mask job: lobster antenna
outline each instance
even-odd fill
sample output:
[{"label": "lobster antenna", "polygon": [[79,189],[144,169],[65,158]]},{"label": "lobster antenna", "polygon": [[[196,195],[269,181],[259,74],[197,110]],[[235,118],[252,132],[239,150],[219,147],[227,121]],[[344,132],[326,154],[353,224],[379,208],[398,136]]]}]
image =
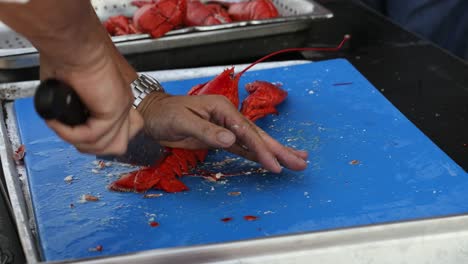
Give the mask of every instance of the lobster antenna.
[{"label": "lobster antenna", "polygon": [[335,51],[339,51],[343,46],[351,37],[351,35],[347,34],[345,35],[344,35],[343,39],[338,46],[334,47],[320,47],[300,48],[293,48],[283,49],[269,54],[259,59],[248,66],[236,76],[240,76],[248,70],[257,64],[266,60],[278,54],[296,51],[329,51],[333,52]]}]

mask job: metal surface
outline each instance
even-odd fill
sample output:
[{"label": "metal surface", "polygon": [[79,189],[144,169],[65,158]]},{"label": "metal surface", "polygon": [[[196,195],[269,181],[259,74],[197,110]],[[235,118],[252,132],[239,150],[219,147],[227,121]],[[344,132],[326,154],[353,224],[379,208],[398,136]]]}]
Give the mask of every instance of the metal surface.
[{"label": "metal surface", "polygon": [[[158,39],[139,39],[132,41],[115,42],[116,46],[121,53],[125,55],[164,51],[200,45],[213,44],[223,42],[275,35],[298,32],[308,28],[308,24],[301,22],[292,22],[290,23],[283,23],[272,25],[263,25],[259,28],[248,30],[241,28],[225,29],[214,31],[202,32],[168,36]],[[35,52],[10,56],[0,57],[0,69],[19,69],[37,66],[39,62],[39,55]]]},{"label": "metal surface", "polygon": [[[35,224],[30,195],[29,186],[27,182],[25,169],[23,165],[17,165],[13,158],[13,152],[19,145],[18,131],[16,129],[16,125],[9,125],[7,131],[7,123],[16,124],[15,115],[12,109],[12,106],[9,102],[0,109],[0,115],[7,118],[2,120],[0,127],[0,158],[11,205],[13,211],[13,215],[24,252],[26,259],[29,263],[35,263],[40,259],[36,245],[37,239],[33,234],[35,231]],[[4,113],[5,109],[9,109],[8,113]]]},{"label": "metal surface", "polygon": [[[189,259],[182,259],[188,255],[180,254],[178,256],[171,254],[175,252],[181,253],[183,251],[192,253],[190,261],[197,263],[196,261],[204,262],[213,261],[218,261],[223,260],[225,261],[237,259],[235,260],[256,256],[258,257],[258,254],[273,254],[277,253],[280,254],[284,253],[283,258],[292,258],[300,256],[300,255],[305,252],[301,252],[296,250],[305,244],[311,245],[315,245],[313,249],[317,249],[319,244],[317,243],[322,243],[325,241],[320,240],[320,235],[316,236],[312,238],[304,234],[305,240],[312,239],[306,243],[301,237],[302,235],[298,236],[292,236],[287,236],[287,238],[291,238],[293,240],[284,240],[279,243],[271,250],[274,243],[272,244],[268,243],[268,240],[260,240],[248,241],[255,244],[246,244],[240,243],[241,244],[231,243],[224,243],[205,246],[199,247],[192,247],[180,250],[176,249],[158,250],[145,253],[141,254],[134,254],[129,256],[129,258],[135,258],[134,262],[140,260],[144,260],[149,261],[149,258],[145,257],[151,257],[152,261],[161,260],[171,260],[176,262],[183,260],[187,261]],[[418,194],[411,194],[415,197],[424,197],[422,201],[424,206],[425,201],[429,201],[439,203],[439,202],[450,201],[450,206],[441,206],[436,208],[432,210],[423,210],[423,207],[416,206],[411,208],[412,213],[419,214],[431,214],[433,211],[448,210],[454,209],[456,206],[460,206],[456,199],[451,199],[456,197],[461,198],[463,197],[455,196],[458,194],[451,192],[457,190],[445,190],[443,185],[437,183],[438,190],[444,190],[441,194],[437,191],[436,193],[431,192],[427,193],[421,190],[422,192]],[[390,204],[388,203],[383,203],[382,206],[389,206],[388,209],[394,213],[394,216],[400,216],[405,217],[403,216],[410,212],[404,211],[405,205],[407,208],[409,204],[401,203]],[[433,176],[441,172],[436,169],[432,171],[423,170],[426,171],[417,178],[421,180],[425,177],[429,180],[424,184],[429,184],[427,187],[432,184],[432,185],[436,184],[435,178],[430,178]],[[393,158],[396,158],[394,151],[405,151],[409,143],[401,141],[400,143],[404,143],[405,144],[390,145],[384,148],[387,151],[393,152],[392,153]],[[339,236],[340,239],[344,239],[343,241],[349,242],[349,246],[357,246],[356,243],[363,243],[363,237],[355,237],[355,239],[350,239],[350,237],[344,236]],[[331,89],[340,90],[344,92],[348,90],[355,89],[362,86],[363,84],[356,83],[356,86],[330,87]],[[405,236],[406,235],[411,236],[414,234],[405,231],[400,233],[396,236],[393,236],[395,231],[392,228],[392,226],[387,226],[391,231],[387,233],[390,233],[390,237],[397,238],[402,238],[398,236]],[[320,91],[320,87],[316,87],[314,90],[317,94],[306,92],[307,96],[324,96],[326,86]],[[374,221],[378,222],[384,219],[383,215],[369,213],[368,217],[371,217]],[[341,81],[339,77],[343,78],[345,75],[337,75],[333,74],[333,68],[329,67],[331,68],[327,68],[333,76],[338,79],[332,82]],[[352,196],[346,194],[348,188],[339,188],[339,192],[340,192],[351,200]],[[331,228],[334,228],[331,226],[341,226],[340,221],[334,222],[327,221]],[[378,197],[373,197],[376,199],[386,199],[383,192],[379,192]],[[236,245],[245,245],[240,249],[242,253],[236,254]],[[359,141],[362,136],[363,135],[359,134],[354,139],[362,143],[358,143],[366,145],[367,143]],[[363,180],[366,181],[365,178],[358,180],[362,177],[359,177],[354,178],[354,184],[358,184],[358,182]],[[332,248],[336,249],[335,245],[324,243],[327,248]],[[253,251],[244,246],[246,245],[250,245],[251,248],[254,245],[257,250]],[[379,166],[373,163],[371,164],[369,159],[365,159],[370,163],[365,164],[365,166]],[[419,235],[423,235],[424,238],[438,235],[430,234],[432,235],[418,233]],[[202,253],[198,254],[194,254],[195,250],[198,250],[198,252],[202,252],[208,254],[201,257]],[[453,176],[454,178],[449,177],[452,180],[462,180],[463,178]],[[316,192],[309,192],[311,196],[317,195],[320,192],[316,190]],[[288,243],[283,245],[281,251],[277,246],[284,242]],[[453,235],[457,236],[453,230],[447,234],[453,237]],[[339,203],[339,200],[333,200],[327,208],[332,204]],[[452,165],[448,167],[450,173],[454,173]],[[394,198],[393,196],[387,197],[391,199],[398,197],[398,194],[394,193]],[[328,233],[343,234],[338,231],[330,231]],[[421,151],[421,154],[425,157],[427,157],[426,151]],[[435,163],[430,166],[435,166],[442,159],[438,159]],[[417,161],[409,161],[410,164],[415,164],[420,163]],[[380,180],[384,183],[389,179],[381,178]],[[328,195],[333,195],[334,191],[327,191]],[[301,243],[300,245],[296,244],[291,244],[291,241],[297,241],[297,243]],[[385,236],[378,236],[377,240],[378,239],[385,239]],[[376,138],[372,137],[367,139],[371,142]],[[359,199],[356,203],[357,204],[366,200]],[[230,251],[225,248],[232,247],[234,251]],[[376,188],[379,186],[377,182],[374,182],[375,186],[373,187]],[[281,193],[282,189],[281,189],[274,188],[274,189]],[[271,227],[265,226],[261,226],[266,230]],[[266,258],[270,257],[270,261],[273,256],[269,256],[263,258],[264,262]],[[336,192],[338,187],[332,184]],[[301,197],[306,200],[305,193],[303,198],[300,190]],[[323,210],[317,209],[316,212],[323,212]],[[453,198],[445,198],[448,194]],[[183,235],[181,232],[179,239],[182,239]],[[264,217],[266,221],[269,216],[266,215]],[[346,220],[348,218],[342,218],[341,222]],[[360,106],[363,107],[369,107],[365,104]],[[402,180],[404,179],[404,175],[400,175]],[[161,206],[163,205],[162,200],[159,204]],[[275,243],[278,238],[273,238]],[[374,204],[380,204],[375,201],[374,200]],[[321,185],[321,189],[326,186]],[[361,194],[365,197],[365,193],[365,192]],[[373,229],[368,229],[370,233]],[[391,246],[391,244],[386,244],[386,246]],[[129,260],[124,258],[124,262]],[[261,261],[257,257],[256,261]],[[337,242],[338,245],[344,245]],[[103,211],[106,207],[101,208]],[[400,126],[400,130],[404,128]],[[321,137],[325,137],[324,133]],[[352,185],[348,187],[352,189]],[[106,195],[108,199],[110,195]],[[289,204],[289,206],[293,206],[293,204]],[[316,205],[322,207],[324,205]],[[319,109],[315,109],[314,112],[315,112]],[[78,248],[72,247],[76,250]],[[171,257],[167,259],[168,255]],[[317,72],[316,70],[311,72]],[[276,73],[274,76],[278,76]],[[348,114],[352,115],[352,112]],[[322,117],[322,114],[318,115]],[[403,172],[400,169],[399,172]],[[338,211],[342,213],[344,211]],[[287,219],[283,220],[287,222]],[[362,118],[364,116],[359,116]],[[406,185],[403,184],[402,187]],[[370,209],[371,211],[375,209]],[[276,225],[280,223],[275,223]],[[383,175],[383,171],[381,174]],[[196,179],[193,181],[197,181]],[[457,248],[458,250],[461,248]],[[193,256],[197,256],[196,258]],[[393,190],[397,191],[396,189]],[[230,255],[235,254],[237,255]],[[283,186],[286,187],[286,185]],[[244,194],[247,195],[247,193]],[[195,231],[195,225],[194,228]],[[191,250],[194,249],[194,251]]]},{"label": "metal surface", "polygon": [[0,263],[5,264],[14,264],[16,263],[21,264],[25,263],[24,255],[17,233],[15,224],[11,214],[12,210],[9,201],[7,193],[5,189],[5,184],[3,180],[3,173],[0,173]]},{"label": "metal surface", "polygon": [[[304,20],[308,20],[320,18],[332,18],[332,13],[319,4],[314,1],[302,0],[272,0],[280,15],[278,18],[259,20],[242,21],[216,25],[187,27],[170,31],[165,35],[173,35],[191,33],[195,32],[214,31],[222,29],[228,29],[244,27],[265,25],[270,24],[290,22]],[[131,5],[131,0],[93,0],[92,2],[98,16],[101,20],[105,20],[112,16],[123,14],[127,16],[133,16],[133,13],[138,9]],[[115,38],[116,42],[144,38],[149,38],[149,34],[133,34],[135,35],[121,36]],[[233,1],[225,1],[228,2],[239,2],[243,0],[235,0]],[[209,2],[209,0],[205,0],[204,2]]]},{"label": "metal surface", "polygon": [[139,264],[148,263],[211,263],[236,264],[240,263],[251,264],[255,263],[276,264],[307,264],[311,263],[334,264],[339,263],[360,264],[364,263],[373,264],[386,264],[401,263],[416,264],[441,263],[450,264],[467,263],[468,259],[468,215],[443,218],[346,229],[276,237],[245,241],[211,245],[148,251],[130,255],[85,261],[79,263],[93,264],[114,263],[118,264],[129,263]]},{"label": "metal surface", "polygon": [[[113,41],[123,54],[129,54],[172,49],[176,48],[249,38],[254,38],[285,33],[297,32],[306,29],[311,21],[318,19],[329,18],[333,16],[331,12],[315,2],[306,0],[273,0],[280,13],[281,17],[273,19],[263,20],[245,21],[219,25],[198,27],[191,27],[171,31],[161,38],[151,39],[148,34],[137,34],[124,36],[112,37]],[[36,51],[26,39],[0,24],[0,69],[16,69],[38,66],[38,55]],[[124,1],[94,0],[93,4],[100,19],[104,20],[114,15],[121,14],[130,16],[137,9],[129,4],[132,1]]]}]

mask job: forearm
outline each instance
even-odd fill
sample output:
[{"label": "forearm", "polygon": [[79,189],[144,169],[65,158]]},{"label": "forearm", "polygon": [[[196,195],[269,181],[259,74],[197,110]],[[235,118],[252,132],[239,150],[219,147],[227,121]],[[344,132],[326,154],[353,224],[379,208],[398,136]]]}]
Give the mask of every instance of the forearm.
[{"label": "forearm", "polygon": [[102,45],[105,38],[101,28],[96,26],[100,24],[96,17],[88,0],[32,0],[26,4],[0,4],[0,19],[14,30],[23,35],[38,49],[42,56],[47,56],[53,58],[57,57],[63,60],[65,59],[71,62],[92,47],[99,48],[96,44]]},{"label": "forearm", "polygon": [[[99,57],[111,56],[115,58],[114,63],[117,63],[125,80],[129,82],[135,78],[136,76],[133,70],[115,48],[105,29],[103,28],[92,7],[89,0],[31,0],[28,4],[22,4],[0,3],[0,19],[13,29],[26,37],[40,52],[41,62],[47,62],[48,65],[53,64],[57,64],[65,71],[73,70],[73,67],[88,64],[97,67],[105,66],[103,65],[95,65],[95,62],[102,61]],[[45,69],[41,69],[41,75],[52,75]]]}]

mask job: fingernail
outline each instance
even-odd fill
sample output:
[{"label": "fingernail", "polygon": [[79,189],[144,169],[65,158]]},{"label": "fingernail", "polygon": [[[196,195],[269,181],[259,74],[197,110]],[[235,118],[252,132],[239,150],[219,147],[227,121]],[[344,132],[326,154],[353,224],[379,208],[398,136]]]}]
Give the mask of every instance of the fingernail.
[{"label": "fingernail", "polygon": [[222,143],[225,144],[232,144],[234,142],[235,138],[233,134],[228,132],[222,131],[217,134],[217,140]]},{"label": "fingernail", "polygon": [[276,163],[279,169],[279,173],[280,172],[282,171],[282,167],[278,161],[279,160],[275,159],[275,163]]},{"label": "fingernail", "polygon": [[308,156],[308,152],[306,151],[301,150],[300,153],[307,157]]}]

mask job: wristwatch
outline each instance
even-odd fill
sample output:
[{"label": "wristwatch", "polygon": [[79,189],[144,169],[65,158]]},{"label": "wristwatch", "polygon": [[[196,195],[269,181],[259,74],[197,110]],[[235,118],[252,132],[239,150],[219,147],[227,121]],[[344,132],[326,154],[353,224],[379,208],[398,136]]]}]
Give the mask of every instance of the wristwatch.
[{"label": "wristwatch", "polygon": [[135,99],[133,103],[133,107],[137,109],[138,106],[143,100],[146,96],[153,92],[165,92],[161,84],[154,78],[150,76],[142,74],[139,74],[139,77],[130,84],[132,91],[134,95]]}]

